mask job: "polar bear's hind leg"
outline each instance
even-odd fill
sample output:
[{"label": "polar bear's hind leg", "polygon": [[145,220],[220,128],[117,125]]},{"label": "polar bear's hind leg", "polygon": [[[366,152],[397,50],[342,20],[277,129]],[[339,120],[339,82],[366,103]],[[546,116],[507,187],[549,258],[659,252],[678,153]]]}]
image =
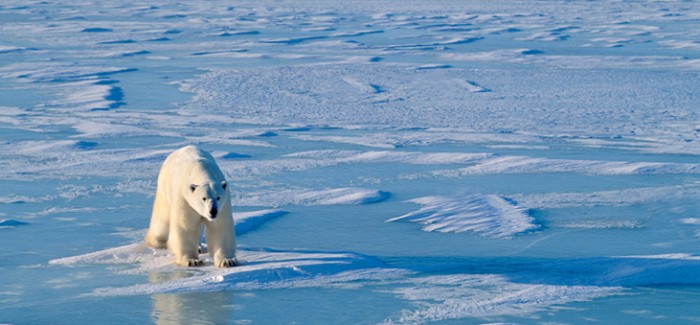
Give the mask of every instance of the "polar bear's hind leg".
[{"label": "polar bear's hind leg", "polygon": [[148,246],[158,249],[162,249],[167,248],[167,244],[169,232],[169,206],[160,190],[157,188],[150,225],[145,239]]}]

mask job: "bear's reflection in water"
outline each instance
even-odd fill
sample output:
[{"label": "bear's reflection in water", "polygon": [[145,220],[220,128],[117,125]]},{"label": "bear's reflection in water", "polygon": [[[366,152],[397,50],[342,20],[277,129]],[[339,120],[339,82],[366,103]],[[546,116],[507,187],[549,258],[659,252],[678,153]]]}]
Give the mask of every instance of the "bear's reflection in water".
[{"label": "bear's reflection in water", "polygon": [[[233,303],[235,295],[231,292],[191,292],[187,293],[173,293],[155,294],[151,296],[153,303],[153,308],[151,313],[151,317],[155,324],[161,325],[180,324],[204,325],[205,324],[224,324],[231,323],[234,313],[239,307]],[[163,273],[156,272],[149,274],[149,283],[161,283],[165,281],[171,281],[192,276],[199,273],[195,271],[183,270],[177,270],[173,272]]]}]

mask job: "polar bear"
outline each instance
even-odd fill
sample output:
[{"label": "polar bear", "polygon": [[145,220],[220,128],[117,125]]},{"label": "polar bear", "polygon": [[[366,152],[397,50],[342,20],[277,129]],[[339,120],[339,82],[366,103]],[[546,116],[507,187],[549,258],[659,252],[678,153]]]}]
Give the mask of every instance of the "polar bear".
[{"label": "polar bear", "polygon": [[200,237],[204,226],[207,248],[217,267],[231,267],[237,265],[235,232],[231,209],[230,194],[223,174],[210,154],[194,146],[187,146],[175,151],[166,158],[160,170],[150,225],[145,240],[151,248],[168,248],[175,257],[174,264],[182,266],[200,266],[204,263],[198,256]]}]

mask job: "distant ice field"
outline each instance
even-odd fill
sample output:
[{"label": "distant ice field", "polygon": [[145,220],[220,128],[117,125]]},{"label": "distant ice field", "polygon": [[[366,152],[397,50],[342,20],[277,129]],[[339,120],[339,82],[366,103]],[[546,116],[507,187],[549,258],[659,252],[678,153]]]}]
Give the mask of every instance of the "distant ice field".
[{"label": "distant ice field", "polygon": [[[610,1],[360,1],[148,1],[8,1],[0,3],[0,324],[64,323],[81,324],[163,323],[214,324],[340,323],[371,324],[693,323],[700,320],[697,302],[700,297],[700,98],[697,91],[700,78],[700,5],[694,2]],[[230,183],[241,267],[217,270],[206,253],[202,268],[176,268],[168,251],[149,249],[143,242],[150,215],[159,166],[171,151],[192,143],[212,153]]]}]

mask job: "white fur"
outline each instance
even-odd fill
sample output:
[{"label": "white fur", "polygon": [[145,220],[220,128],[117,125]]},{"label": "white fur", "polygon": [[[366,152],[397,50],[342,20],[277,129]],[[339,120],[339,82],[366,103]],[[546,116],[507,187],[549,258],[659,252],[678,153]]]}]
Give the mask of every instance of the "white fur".
[{"label": "white fur", "polygon": [[[146,236],[146,243],[153,248],[168,248],[175,256],[174,264],[185,266],[198,266],[203,264],[198,255],[201,231],[204,226],[207,248],[217,267],[228,267],[236,265],[236,244],[229,190],[223,174],[210,154],[194,146],[187,146],[177,150],[168,156],[162,166],[159,175],[150,226]],[[217,214],[211,216],[212,208],[216,208]]]}]

